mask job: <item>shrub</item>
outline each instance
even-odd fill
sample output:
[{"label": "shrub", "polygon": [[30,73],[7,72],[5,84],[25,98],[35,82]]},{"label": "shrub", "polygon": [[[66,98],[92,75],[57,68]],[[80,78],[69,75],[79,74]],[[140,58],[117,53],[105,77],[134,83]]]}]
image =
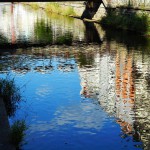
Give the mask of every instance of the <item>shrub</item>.
[{"label": "shrub", "polygon": [[135,32],[138,32],[144,34],[149,34],[150,30],[150,19],[148,15],[144,13],[138,14],[134,12],[135,13],[131,12],[128,12],[124,13],[123,10],[115,11],[113,11],[109,10],[106,16],[104,16],[100,22],[101,24],[106,26],[110,26],[114,28],[129,30],[131,30]]}]

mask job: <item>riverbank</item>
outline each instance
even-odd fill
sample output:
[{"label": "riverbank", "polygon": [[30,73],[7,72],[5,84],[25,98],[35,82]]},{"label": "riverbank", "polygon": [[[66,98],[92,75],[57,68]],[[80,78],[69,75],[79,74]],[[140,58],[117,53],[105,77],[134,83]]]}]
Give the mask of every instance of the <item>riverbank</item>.
[{"label": "riverbank", "polygon": [[0,96],[0,129],[1,127],[0,134],[0,149],[3,150],[15,150],[15,148],[11,143],[10,132],[10,128],[7,115],[5,106],[2,98]]},{"label": "riverbank", "polygon": [[[110,9],[106,14],[104,9],[103,11],[104,8],[100,7],[98,11],[92,20],[88,19],[84,19],[84,21],[89,22],[97,23],[100,24],[105,27],[110,27],[118,30],[127,30],[133,32],[135,32],[141,34],[145,36],[149,36],[150,34],[150,16],[146,13],[141,13],[143,12],[137,13],[135,12],[137,11],[132,12],[127,11],[128,12],[124,13],[126,10],[125,9],[121,9],[116,11]],[[34,9],[38,9],[40,8],[47,12],[47,13],[51,12],[67,16],[73,17],[79,19],[81,19],[82,12],[84,11],[85,7],[82,3],[77,2],[73,4],[68,2],[68,3],[44,3],[43,4],[39,3],[25,3],[23,4],[31,6]]]},{"label": "riverbank", "polygon": [[142,12],[138,13],[134,11],[134,12],[126,10],[122,10],[120,9],[119,11],[115,11],[111,10],[108,11],[106,16],[103,17],[100,21],[100,23],[102,26],[109,27],[116,29],[123,30],[128,30],[130,31],[139,33],[146,36],[150,35],[150,15],[149,15],[146,13]]}]

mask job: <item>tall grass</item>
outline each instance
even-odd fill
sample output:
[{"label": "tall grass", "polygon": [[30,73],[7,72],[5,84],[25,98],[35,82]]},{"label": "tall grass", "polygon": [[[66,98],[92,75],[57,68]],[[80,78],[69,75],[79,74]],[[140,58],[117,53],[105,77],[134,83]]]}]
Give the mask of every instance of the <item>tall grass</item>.
[{"label": "tall grass", "polygon": [[19,120],[15,121],[13,125],[11,127],[11,140],[12,144],[16,147],[17,150],[19,150],[24,139],[25,135],[25,131],[27,130],[27,126],[26,125],[25,120]]},{"label": "tall grass", "polygon": [[17,107],[17,105],[21,99],[20,90],[16,85],[14,79],[0,79],[0,97],[2,97],[6,108],[7,114],[9,116],[15,115],[14,114]]},{"label": "tall grass", "polygon": [[101,19],[100,23],[105,26],[109,26],[115,28],[127,30],[131,30],[135,32],[137,32],[148,35],[149,33],[150,35],[150,17],[146,14],[144,13],[138,14],[134,12],[135,13],[131,12],[128,12],[124,13],[123,10],[117,11],[109,10],[106,16],[105,16]]}]

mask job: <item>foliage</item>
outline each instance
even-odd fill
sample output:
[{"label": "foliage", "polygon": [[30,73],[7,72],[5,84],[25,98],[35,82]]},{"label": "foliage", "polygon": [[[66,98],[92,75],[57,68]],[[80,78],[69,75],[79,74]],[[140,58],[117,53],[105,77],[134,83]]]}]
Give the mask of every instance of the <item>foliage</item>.
[{"label": "foliage", "polygon": [[109,10],[106,16],[104,16],[100,22],[102,25],[107,26],[111,26],[111,27],[120,29],[129,30],[137,32],[144,34],[149,34],[150,32],[150,18],[144,13],[138,14],[134,12],[135,13],[131,12],[128,12],[127,10],[126,14],[123,10],[124,9],[121,9],[118,11]]},{"label": "foliage", "polygon": [[[47,5],[43,6],[45,10],[45,11],[49,12],[53,12],[59,14],[66,15],[67,16],[71,15],[75,15],[74,9],[72,7],[68,6],[65,7],[65,8],[59,4],[58,3],[54,3],[50,2],[51,3],[47,3],[45,4]],[[37,9],[41,6],[37,3],[30,3],[29,5],[34,9]]]},{"label": "foliage", "polygon": [[6,108],[7,114],[9,116],[15,115],[14,114],[14,113],[17,107],[17,102],[18,104],[21,99],[21,97],[20,92],[18,87],[16,87],[14,79],[0,79],[0,97],[2,97]]},{"label": "foliage", "polygon": [[26,125],[25,120],[19,120],[15,121],[13,125],[11,127],[11,141],[14,146],[18,149],[20,149],[21,144],[24,139],[25,135],[25,131],[27,130],[27,126]]}]

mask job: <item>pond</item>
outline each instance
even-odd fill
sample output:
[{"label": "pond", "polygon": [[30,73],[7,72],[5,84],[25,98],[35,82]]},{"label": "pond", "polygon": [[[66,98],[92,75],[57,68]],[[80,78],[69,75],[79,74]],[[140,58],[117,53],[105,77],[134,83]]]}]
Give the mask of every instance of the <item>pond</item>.
[{"label": "pond", "polygon": [[25,6],[21,4],[13,5],[0,5],[0,12],[1,23],[0,28],[0,78],[13,78],[20,89],[23,100],[19,104],[19,106],[14,115],[9,117],[10,124],[15,120],[20,119],[24,119],[29,127],[26,132],[25,143],[21,148],[25,150],[44,150],[48,149],[55,150],[80,150],[96,150],[100,149],[105,150],[133,150],[140,149],[149,150],[150,148],[150,50],[150,39],[137,35],[126,32],[118,31],[114,31],[110,29],[103,29],[100,25],[92,23],[86,23],[81,20],[49,13],[48,15],[42,10],[32,10],[29,6]]}]

